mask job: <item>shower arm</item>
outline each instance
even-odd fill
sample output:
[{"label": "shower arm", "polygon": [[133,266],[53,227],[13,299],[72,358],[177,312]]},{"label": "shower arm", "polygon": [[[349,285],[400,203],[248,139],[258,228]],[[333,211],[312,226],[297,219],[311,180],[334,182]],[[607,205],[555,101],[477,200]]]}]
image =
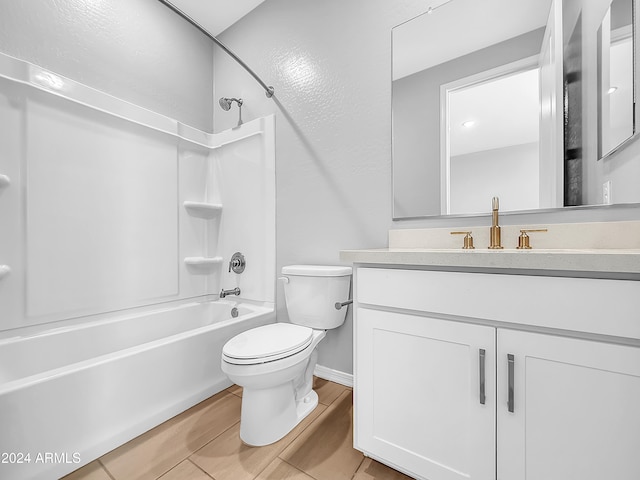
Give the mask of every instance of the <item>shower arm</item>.
[{"label": "shower arm", "polygon": [[274,87],[266,85],[266,83],[244,62],[232,51],[218,39],[212,35],[192,18],[167,0],[158,0],[178,15],[184,19],[213,41],[217,45],[231,57],[240,65],[262,86],[266,93],[267,98],[271,98],[274,94]]}]

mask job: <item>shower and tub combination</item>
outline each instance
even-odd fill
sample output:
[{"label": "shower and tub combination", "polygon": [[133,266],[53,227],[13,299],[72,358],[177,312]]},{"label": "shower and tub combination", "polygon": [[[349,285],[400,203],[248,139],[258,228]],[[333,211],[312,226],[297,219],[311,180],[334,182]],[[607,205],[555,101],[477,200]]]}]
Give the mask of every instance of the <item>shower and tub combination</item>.
[{"label": "shower and tub combination", "polygon": [[[87,87],[49,71],[8,56],[0,55],[0,251],[0,451],[13,455],[0,465],[0,479],[56,479],[232,384],[220,369],[222,345],[241,331],[275,322],[275,175],[274,116],[257,119],[218,134],[204,132]],[[233,270],[235,252],[241,254],[246,266],[240,274]]]}]

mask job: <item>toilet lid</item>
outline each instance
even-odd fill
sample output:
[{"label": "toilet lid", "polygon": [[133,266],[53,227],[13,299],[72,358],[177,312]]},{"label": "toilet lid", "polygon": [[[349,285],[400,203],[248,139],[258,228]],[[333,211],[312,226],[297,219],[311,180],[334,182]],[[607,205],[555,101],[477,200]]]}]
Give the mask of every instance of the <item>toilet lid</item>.
[{"label": "toilet lid", "polygon": [[238,334],[226,343],[223,348],[223,354],[229,363],[242,364],[252,364],[269,362],[292,355],[301,351],[311,344],[313,333],[312,328],[286,323],[276,323],[254,328]]}]

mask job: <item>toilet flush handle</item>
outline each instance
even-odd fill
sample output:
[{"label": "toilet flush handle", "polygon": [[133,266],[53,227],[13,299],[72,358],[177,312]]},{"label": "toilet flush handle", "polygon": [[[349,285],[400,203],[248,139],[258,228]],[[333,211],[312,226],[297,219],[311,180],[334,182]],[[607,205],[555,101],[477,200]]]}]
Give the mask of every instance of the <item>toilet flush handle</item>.
[{"label": "toilet flush handle", "polygon": [[288,284],[289,282],[289,278],[287,277],[278,277],[278,280],[282,280],[284,282],[282,283]]},{"label": "toilet flush handle", "polygon": [[336,302],[335,305],[334,304],[336,310],[340,310],[343,307],[349,305],[353,303],[353,300],[351,299],[344,302]]}]

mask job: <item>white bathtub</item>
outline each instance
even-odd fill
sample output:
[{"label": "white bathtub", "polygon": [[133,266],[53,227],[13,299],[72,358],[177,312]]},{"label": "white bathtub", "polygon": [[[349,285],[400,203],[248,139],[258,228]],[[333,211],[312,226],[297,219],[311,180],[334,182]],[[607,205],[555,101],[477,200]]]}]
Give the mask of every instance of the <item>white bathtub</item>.
[{"label": "white bathtub", "polygon": [[[121,314],[80,326],[60,328],[35,335],[0,340],[0,479],[53,479],[72,471],[230,385],[220,368],[221,348],[228,339],[240,332],[275,320],[274,309],[230,301],[196,302],[134,314]],[[240,316],[232,318],[231,311],[235,306]]]}]

